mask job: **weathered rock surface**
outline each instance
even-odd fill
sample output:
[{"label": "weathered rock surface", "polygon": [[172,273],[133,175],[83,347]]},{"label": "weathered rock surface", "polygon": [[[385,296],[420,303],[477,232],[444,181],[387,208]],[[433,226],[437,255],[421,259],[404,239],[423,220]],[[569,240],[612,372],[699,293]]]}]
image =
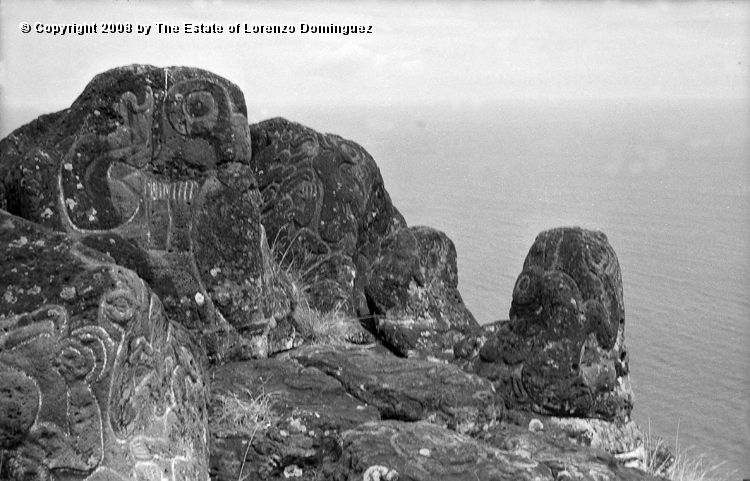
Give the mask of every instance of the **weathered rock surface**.
[{"label": "weathered rock surface", "polygon": [[[544,416],[544,429],[531,431],[517,424],[526,422],[523,412],[506,421],[456,423],[455,413],[471,413],[467,420],[498,409],[485,401],[492,397],[472,395],[490,387],[487,383],[456,370],[454,366],[400,358],[386,351],[372,353],[372,349],[327,346],[319,347],[300,347],[278,358],[227,364],[212,368],[211,451],[211,475],[216,480],[258,479],[275,480],[294,478],[309,480],[446,480],[505,479],[648,480],[654,479],[639,471],[622,467],[620,460],[602,450],[590,447],[593,443],[579,432],[553,426]],[[261,395],[269,396],[272,414],[263,425],[238,426],[227,422],[221,400],[233,395],[247,403]]]},{"label": "weathered rock surface", "polygon": [[[243,95],[234,84],[209,72],[185,67],[160,68],[136,65],[107,71],[94,79],[69,109],[40,117],[0,142],[0,210],[0,245],[0,478],[17,481],[44,480],[200,479],[235,480],[263,479],[358,480],[654,479],[622,465],[642,464],[645,447],[638,427],[628,419],[632,405],[624,337],[624,308],[618,260],[603,234],[577,229],[556,229],[539,234],[514,289],[510,320],[479,327],[458,293],[455,246],[440,230],[408,226],[391,202],[376,164],[358,144],[278,118],[248,126]],[[382,343],[367,347],[300,346],[294,309],[297,296],[287,272],[294,272],[313,307],[377,319],[373,329]],[[368,343],[373,339],[352,328],[345,337]],[[204,368],[209,370],[214,389],[208,390]]]},{"label": "weathered rock surface", "polygon": [[343,438],[343,454],[338,464],[328,474],[332,480],[348,480],[359,479],[374,481],[380,479],[405,481],[462,480],[553,480],[550,470],[543,464],[497,449],[466,436],[426,422],[408,423],[396,421],[382,421],[363,425],[346,433]]},{"label": "weathered rock surface", "polygon": [[399,354],[408,357],[432,357],[451,360],[454,356],[453,347],[469,332],[480,327],[466,307],[458,290],[457,257],[454,244],[443,232],[427,227],[412,227],[401,229],[384,240],[381,246],[381,254],[373,263],[368,274],[367,286],[365,290],[368,303],[373,313],[379,315],[376,326],[378,336],[386,342]]},{"label": "weathered rock surface", "polygon": [[377,408],[383,419],[393,419],[407,421],[427,420],[463,433],[475,433],[499,422],[502,417],[503,403],[487,380],[465,372],[453,365],[417,360],[408,360],[375,352],[368,348],[352,347],[309,346],[292,351],[290,355],[302,365],[319,369],[342,383],[352,396]]},{"label": "weathered rock surface", "polygon": [[488,443],[425,422],[407,423],[395,421],[369,422],[343,435],[343,453],[338,463],[323,470],[324,477],[309,479],[357,480],[444,481],[560,480],[652,480],[656,479],[636,470],[618,467],[609,455],[587,448],[576,448],[572,444],[531,433],[527,435],[510,431],[504,436],[496,432],[485,436],[491,441],[505,447],[501,449]]},{"label": "weathered rock surface", "polygon": [[183,328],[167,319],[160,301],[134,272],[113,264],[112,259],[63,234],[53,232],[0,210],[0,409],[0,478],[19,481],[61,479],[86,480],[142,479],[205,480],[208,472],[206,395],[203,381],[202,354]]},{"label": "weathered rock surface", "polygon": [[[380,420],[380,414],[376,409],[352,397],[339,382],[314,368],[305,368],[291,360],[268,359],[264,360],[228,364],[212,368],[210,375],[212,382],[212,400],[210,412],[211,438],[211,475],[216,479],[240,480],[240,469],[243,479],[266,479],[281,478],[285,470],[291,466],[306,467],[320,466],[326,461],[336,461],[340,455],[338,440],[342,432],[366,422]],[[266,395],[271,414],[268,422],[259,429],[253,424],[232,424],[226,410],[231,408],[231,395],[248,404]],[[226,406],[228,396],[230,406]]]},{"label": "weathered rock surface", "polygon": [[607,421],[599,419],[546,416],[528,412],[508,410],[507,421],[504,426],[520,426],[535,432],[544,432],[545,436],[551,436],[557,439],[564,439],[576,445],[594,448],[614,458],[614,462],[620,466],[630,467],[645,470],[646,450],[643,433],[634,421],[623,422],[615,421]]},{"label": "weathered rock surface", "polygon": [[621,460],[600,447],[588,448],[581,448],[582,439],[577,431],[567,431],[542,422],[537,418],[533,418],[527,426],[521,426],[511,423],[505,423],[490,430],[479,437],[482,441],[500,449],[548,466],[555,479],[569,479],[593,481],[608,480],[652,479],[639,470],[622,466]]},{"label": "weathered rock surface", "polygon": [[286,322],[291,308],[287,287],[277,271],[270,269],[260,218],[260,196],[250,163],[251,149],[244,97],[236,85],[207,71],[182,67],[161,68],[137,65],[110,70],[95,77],[69,109],[43,117],[17,130],[0,143],[0,183],[4,184],[0,206],[19,216],[66,233],[93,248],[110,254],[119,264],[134,270],[156,290],[171,317],[201,334],[211,357],[216,359],[262,357],[268,354],[269,334],[277,322]]},{"label": "weathered rock surface", "polygon": [[338,307],[349,313],[367,314],[363,293],[364,272],[379,253],[382,238],[407,224],[391,202],[379,170],[371,156],[358,144],[335,135],[320,133],[296,123],[276,117],[250,126],[253,153],[252,162],[262,198],[262,221],[280,261],[303,273],[304,281],[309,288],[308,296],[316,309],[327,310]]},{"label": "weathered rock surface", "polygon": [[530,250],[515,286],[509,321],[493,326],[494,334],[474,336],[456,351],[461,355],[479,354],[471,362],[473,371],[491,380],[509,406],[555,416],[597,418],[609,421],[628,422],[633,403],[633,395],[630,387],[627,351],[624,344],[624,310],[621,275],[617,257],[604,234],[577,228],[559,228],[540,233]]}]

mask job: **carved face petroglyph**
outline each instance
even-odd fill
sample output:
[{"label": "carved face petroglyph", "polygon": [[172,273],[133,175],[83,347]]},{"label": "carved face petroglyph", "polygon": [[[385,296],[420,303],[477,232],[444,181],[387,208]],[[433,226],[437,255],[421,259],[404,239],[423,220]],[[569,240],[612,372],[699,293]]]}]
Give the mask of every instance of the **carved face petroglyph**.
[{"label": "carved face petroglyph", "polygon": [[[114,123],[114,130],[105,136],[93,134],[83,135],[73,143],[64,158],[60,170],[60,205],[66,230],[71,233],[110,231],[132,236],[137,230],[142,237],[135,236],[141,247],[158,250],[186,250],[188,242],[180,239],[188,236],[189,220],[205,179],[222,164],[233,162],[248,163],[250,156],[250,139],[246,118],[231,101],[228,82],[213,78],[189,78],[175,84],[167,91],[155,91],[147,76],[132,86],[143,90],[140,94],[129,91],[122,93],[112,107],[119,117]],[[96,121],[101,114],[92,116]]]},{"label": "carved face petroglyph", "polygon": [[[240,325],[262,326],[260,283],[261,251],[260,198],[250,164],[251,149],[250,136],[241,91],[225,79],[197,69],[138,67],[105,73],[112,81],[93,81],[79,100],[81,111],[88,113],[76,135],[69,137],[69,146],[60,164],[57,189],[60,224],[65,231],[88,246],[111,255],[120,264],[134,270],[154,288],[171,314],[186,326],[217,331]],[[228,300],[218,308],[214,303],[220,293]]]},{"label": "carved face petroglyph", "polygon": [[607,419],[626,418],[632,408],[632,394],[628,381],[627,353],[624,344],[624,310],[621,275],[617,256],[603,233],[576,228],[560,228],[542,232],[530,250],[515,284],[509,322],[500,326],[497,332],[479,352],[484,363],[479,367],[486,372],[503,372],[498,377],[509,399],[542,413],[596,417]]}]

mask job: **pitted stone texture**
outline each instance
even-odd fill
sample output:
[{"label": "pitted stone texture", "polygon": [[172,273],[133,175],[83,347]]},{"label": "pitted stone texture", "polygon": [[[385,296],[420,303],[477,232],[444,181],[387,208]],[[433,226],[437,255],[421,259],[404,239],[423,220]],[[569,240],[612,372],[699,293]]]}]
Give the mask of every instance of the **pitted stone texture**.
[{"label": "pitted stone texture", "polygon": [[371,349],[358,347],[304,346],[289,354],[304,366],[317,368],[342,383],[351,395],[379,410],[382,418],[409,421],[426,420],[465,433],[476,433],[499,422],[503,412],[503,401],[495,392],[491,384],[487,380],[465,372],[453,365],[417,360],[410,360],[375,352]]},{"label": "pitted stone texture", "polygon": [[558,228],[540,233],[530,250],[515,286],[509,321],[500,324],[495,334],[483,345],[474,361],[474,371],[490,379],[511,406],[554,416],[599,418],[610,421],[628,422],[633,403],[633,396],[629,381],[628,355],[624,343],[624,310],[621,275],[617,256],[603,233],[574,228]]},{"label": "pitted stone texture", "polygon": [[[458,433],[425,422],[407,423],[396,421],[370,422],[345,433],[343,437],[343,454],[337,464],[329,468],[324,479],[339,480],[363,479],[369,481],[380,479],[397,479],[401,481],[462,481],[491,480],[550,481],[554,479],[548,466],[501,450]],[[396,473],[391,477],[367,477],[377,467],[383,467],[377,471],[385,475]]]},{"label": "pitted stone texture", "polygon": [[84,480],[136,479],[205,480],[208,474],[207,419],[201,353],[182,327],[167,320],[159,299],[134,272],[113,264],[109,259],[65,235],[50,231],[0,210],[0,265],[4,266],[0,282],[0,451],[2,459],[0,478],[19,481],[58,479]]},{"label": "pitted stone texture", "polygon": [[[283,472],[296,466],[303,470],[303,479],[309,479],[305,472],[326,462],[336,461],[341,453],[338,441],[341,433],[363,423],[381,419],[378,410],[352,397],[339,382],[314,368],[305,368],[290,359],[284,360],[270,359],[227,364],[212,368],[209,374],[212,380],[210,462],[212,479],[234,481],[240,478],[240,469],[243,479],[283,479]],[[247,403],[266,394],[271,400],[270,406],[275,422],[256,430],[253,437],[252,427],[236,427],[221,421],[221,397],[234,396]],[[252,438],[249,450],[246,443]]]},{"label": "pitted stone texture", "polygon": [[540,430],[556,439],[564,439],[578,446],[589,447],[608,454],[614,459],[610,461],[618,466],[635,468],[645,472],[647,464],[647,449],[644,434],[634,421],[623,422],[594,419],[547,416],[529,412],[509,410],[507,414],[507,425],[516,425],[529,429],[533,422],[542,427]]},{"label": "pitted stone texture", "polygon": [[134,64],[97,75],[68,110],[42,117],[17,130],[0,143],[0,182],[4,183],[5,203],[10,212],[69,234],[90,247],[110,254],[119,264],[134,270],[156,290],[171,317],[192,329],[204,333],[212,358],[263,356],[271,321],[283,319],[291,310],[288,290],[278,290],[278,276],[264,268],[262,228],[260,222],[260,196],[250,163],[251,147],[243,95],[236,85],[207,71],[183,67],[159,68]]},{"label": "pitted stone texture", "polygon": [[366,313],[363,291],[364,271],[378,254],[381,239],[407,223],[392,204],[379,170],[371,156],[358,144],[331,134],[322,134],[296,123],[276,117],[251,126],[253,163],[262,198],[262,221],[279,260],[304,274],[302,279],[309,288],[308,296],[315,308],[325,311],[337,307],[349,313]]},{"label": "pitted stone texture", "polygon": [[480,327],[466,307],[458,290],[457,256],[454,244],[443,232],[427,227],[412,227],[401,229],[383,241],[381,255],[374,262],[369,273],[366,295],[369,304],[378,317],[376,327],[378,335],[398,354],[409,357],[435,357],[441,359],[453,359],[453,347],[467,333]]},{"label": "pitted stone texture", "polygon": [[463,338],[454,345],[454,358],[451,362],[467,370],[472,371],[474,363],[477,359],[480,351],[489,340],[492,339],[507,321],[496,321],[482,325],[469,331]]},{"label": "pitted stone texture", "polygon": [[654,480],[659,479],[648,475],[642,470],[627,466],[619,457],[608,452],[603,445],[596,442],[585,444],[578,431],[570,431],[553,424],[547,418],[541,417],[542,421],[533,417],[542,428],[534,433],[525,425],[521,426],[511,423],[505,423],[481,434],[478,439],[504,451],[544,464],[550,469],[556,479],[565,479],[587,481],[640,480]]}]

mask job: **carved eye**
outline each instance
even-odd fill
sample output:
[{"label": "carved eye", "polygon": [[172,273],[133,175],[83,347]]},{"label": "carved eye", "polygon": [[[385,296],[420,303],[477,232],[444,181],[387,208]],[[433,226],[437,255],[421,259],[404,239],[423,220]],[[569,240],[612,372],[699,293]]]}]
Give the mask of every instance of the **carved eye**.
[{"label": "carved eye", "polygon": [[106,295],[101,305],[102,312],[112,321],[121,324],[127,323],[135,314],[137,303],[135,296],[129,291],[121,289],[110,292]]},{"label": "carved eye", "polygon": [[62,342],[59,348],[56,364],[56,368],[68,381],[78,378],[82,379],[94,369],[96,363],[92,351],[74,340],[70,339],[62,340]]},{"label": "carved eye", "polygon": [[192,117],[203,117],[216,110],[216,103],[212,95],[208,92],[195,92],[188,95],[185,104],[185,112]]}]

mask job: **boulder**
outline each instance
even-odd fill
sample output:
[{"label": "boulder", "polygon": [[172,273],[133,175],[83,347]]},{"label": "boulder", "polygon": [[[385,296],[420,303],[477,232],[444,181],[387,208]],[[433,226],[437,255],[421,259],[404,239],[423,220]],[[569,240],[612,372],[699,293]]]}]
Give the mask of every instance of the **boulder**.
[{"label": "boulder", "polygon": [[443,232],[427,227],[401,228],[382,242],[380,255],[373,263],[368,274],[368,280],[365,292],[372,313],[378,316],[376,323],[377,334],[397,353],[406,357],[434,357],[440,359],[452,359],[454,345],[463,339],[467,333],[480,327],[465,305],[458,290],[457,256],[454,244]]},{"label": "boulder", "polygon": [[202,352],[191,340],[185,328],[168,320],[159,299],[134,272],[113,263],[111,258],[62,233],[51,231],[0,210],[0,263],[3,267],[0,289],[0,478],[19,481],[58,479],[116,480],[132,479],[205,480],[208,474],[207,419]]},{"label": "boulder", "polygon": [[360,145],[335,135],[320,133],[299,124],[276,117],[250,126],[252,142],[252,164],[262,198],[261,217],[278,260],[296,273],[313,307],[322,311],[340,309],[349,314],[367,315],[367,307],[363,294],[364,273],[378,254],[381,239],[407,223],[392,204],[375,161]]},{"label": "boulder", "polygon": [[270,331],[287,322],[291,307],[289,283],[272,267],[260,219],[260,195],[250,162],[251,148],[244,97],[236,85],[207,71],[183,67],[158,68],[141,64],[109,70],[95,77],[69,109],[42,117],[17,130],[0,143],[0,179],[4,192],[0,204],[12,213],[65,233],[94,249],[110,254],[118,263],[135,271],[155,289],[170,316],[200,335],[212,359],[263,357],[268,354]]},{"label": "boulder", "polygon": [[473,336],[457,351],[460,356],[477,356],[467,362],[475,372],[490,379],[506,400],[507,406],[554,416],[596,418],[608,421],[628,422],[633,404],[633,395],[629,381],[628,355],[624,342],[624,310],[621,275],[617,256],[603,233],[574,228],[559,228],[540,233],[530,250],[515,286],[509,321],[493,326],[494,332],[488,336]]},{"label": "boulder", "polygon": [[317,368],[340,382],[352,396],[378,409],[382,418],[406,421],[426,420],[462,433],[476,433],[501,421],[503,410],[503,401],[495,392],[490,382],[475,375],[467,373],[455,366],[448,364],[400,358],[392,355],[375,352],[371,349],[358,347],[306,346],[290,352],[291,356],[304,366]]}]

